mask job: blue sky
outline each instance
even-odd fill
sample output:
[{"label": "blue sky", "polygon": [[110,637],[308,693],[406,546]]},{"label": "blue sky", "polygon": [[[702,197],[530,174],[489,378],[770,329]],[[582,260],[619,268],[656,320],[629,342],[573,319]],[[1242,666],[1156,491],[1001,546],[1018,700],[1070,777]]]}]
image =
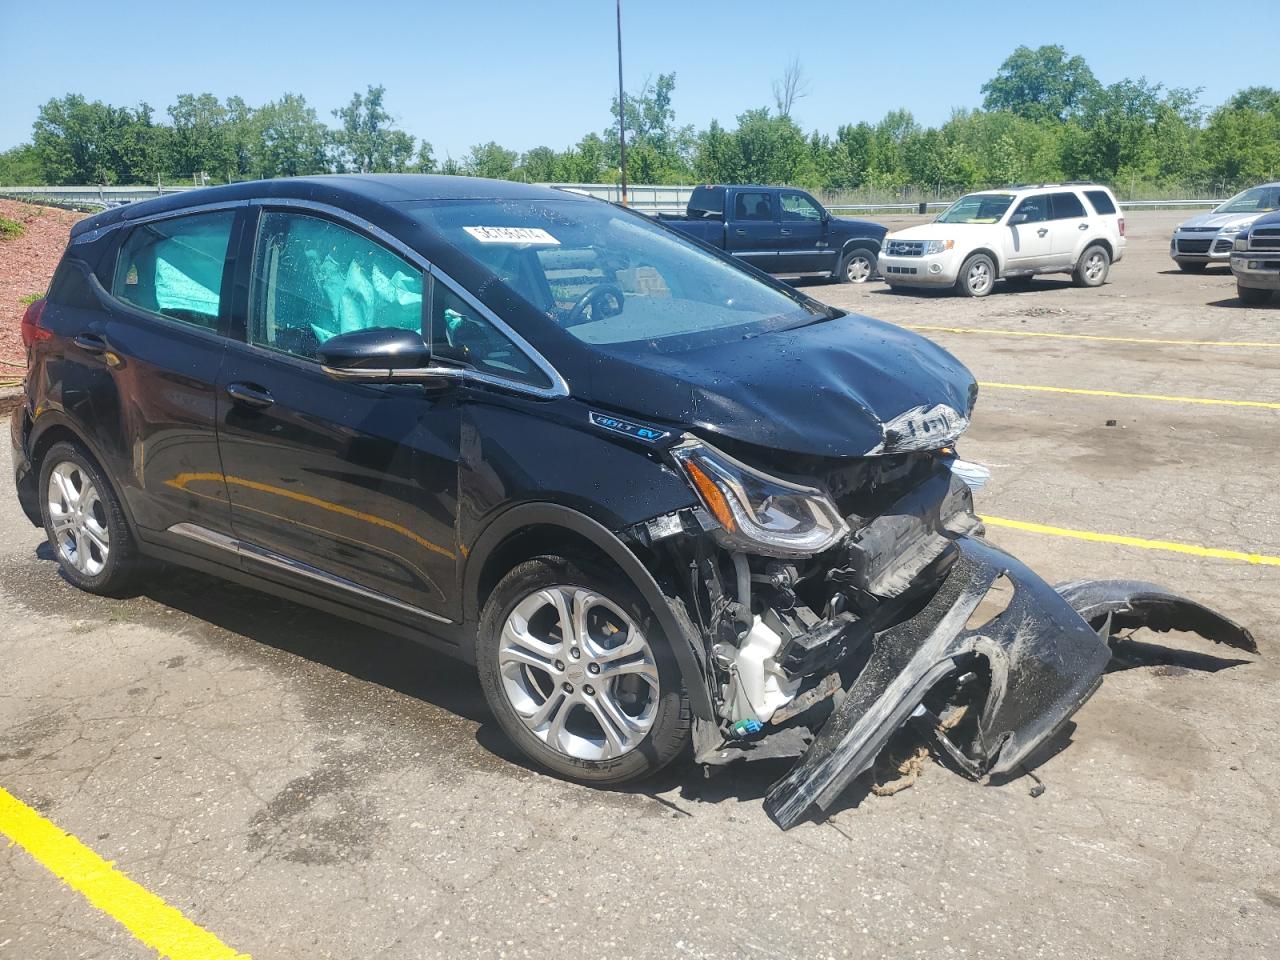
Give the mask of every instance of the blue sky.
[{"label": "blue sky", "polygon": [[[148,102],[160,112],[182,91],[241,95],[254,105],[289,91],[302,93],[323,118],[370,82],[387,86],[387,107],[404,130],[433,142],[437,158],[463,156],[472,144],[492,139],[520,151],[541,144],[560,148],[606,126],[616,81],[613,0],[352,2],[271,0],[108,4],[0,0],[0,36],[8,38],[0,100],[0,150],[27,140],[40,103],[72,91],[119,105]],[[1215,106],[1240,87],[1277,82],[1272,31],[1231,29],[1229,44],[1215,38],[1224,27],[1203,2],[1113,3],[1100,7],[1000,0],[961,3],[855,0],[827,3],[624,0],[624,66],[629,90],[656,73],[675,70],[677,120],[703,127],[714,117],[729,125],[742,110],[771,103],[770,82],[794,55],[802,58],[813,90],[793,112],[803,127],[833,132],[840,123],[879,119],[888,110],[904,106],[927,125],[943,122],[954,106],[979,106],[981,85],[1015,46],[1057,43],[1085,57],[1103,84],[1138,75],[1168,85],[1204,87],[1203,102]]]}]

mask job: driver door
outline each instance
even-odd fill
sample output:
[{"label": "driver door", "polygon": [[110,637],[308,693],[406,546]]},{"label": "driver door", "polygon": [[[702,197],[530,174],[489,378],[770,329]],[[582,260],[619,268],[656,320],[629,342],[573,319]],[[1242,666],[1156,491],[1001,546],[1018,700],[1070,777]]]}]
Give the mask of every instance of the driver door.
[{"label": "driver door", "polygon": [[253,572],[384,614],[404,610],[457,620],[455,527],[461,410],[459,392],[433,393],[418,385],[341,383],[326,376],[315,356],[320,343],[337,334],[385,326],[424,331],[426,265],[368,235],[355,223],[292,209],[263,209],[258,218],[247,284],[248,315],[229,344],[218,382],[220,419],[218,441],[231,508],[231,522],[244,564]]}]

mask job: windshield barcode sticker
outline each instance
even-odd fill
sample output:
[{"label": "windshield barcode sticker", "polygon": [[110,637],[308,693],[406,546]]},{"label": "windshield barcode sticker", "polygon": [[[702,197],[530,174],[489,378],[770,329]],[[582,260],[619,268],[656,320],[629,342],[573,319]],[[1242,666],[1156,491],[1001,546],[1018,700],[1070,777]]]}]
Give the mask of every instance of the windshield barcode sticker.
[{"label": "windshield barcode sticker", "polygon": [[546,231],[540,228],[485,226],[464,226],[464,231],[483,243],[524,244],[542,244],[559,245],[559,241]]}]

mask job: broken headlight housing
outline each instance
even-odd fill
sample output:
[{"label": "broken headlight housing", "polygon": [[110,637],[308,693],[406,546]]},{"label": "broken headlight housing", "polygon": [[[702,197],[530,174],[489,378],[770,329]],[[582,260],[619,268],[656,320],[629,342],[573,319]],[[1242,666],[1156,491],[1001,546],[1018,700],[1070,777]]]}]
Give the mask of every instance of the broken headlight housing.
[{"label": "broken headlight housing", "polygon": [[825,492],[817,488],[789,482],[761,472],[700,441],[689,440],[672,450],[672,455],[705,505],[721,526],[712,534],[725,549],[775,557],[805,557],[827,550],[848,533],[848,529],[836,506]]}]

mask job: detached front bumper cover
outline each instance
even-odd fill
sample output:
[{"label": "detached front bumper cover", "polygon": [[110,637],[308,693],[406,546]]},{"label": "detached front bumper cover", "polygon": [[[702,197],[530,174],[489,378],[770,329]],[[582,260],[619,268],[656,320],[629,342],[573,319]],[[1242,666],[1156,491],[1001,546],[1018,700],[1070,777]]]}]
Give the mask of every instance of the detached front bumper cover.
[{"label": "detached front bumper cover", "polygon": [[[868,662],[847,690],[843,701],[795,767],[772,788],[765,801],[765,812],[785,830],[801,820],[813,804],[826,810],[852,781],[869,768],[894,732],[915,713],[934,686],[977,656],[986,660],[991,682],[972,738],[956,759],[973,776],[1010,773],[1063,725],[1096,690],[1112,655],[1106,638],[1117,629],[1145,626],[1158,630],[1188,630],[1244,650],[1257,651],[1249,632],[1205,607],[1151,584],[1129,581],[1081,581],[1053,589],[1015,558],[981,541],[963,535],[955,540],[959,554],[938,591],[918,614],[878,635]],[[1005,610],[986,623],[971,629],[967,625],[979,603],[1001,576],[1006,576],[1014,591]]]}]

